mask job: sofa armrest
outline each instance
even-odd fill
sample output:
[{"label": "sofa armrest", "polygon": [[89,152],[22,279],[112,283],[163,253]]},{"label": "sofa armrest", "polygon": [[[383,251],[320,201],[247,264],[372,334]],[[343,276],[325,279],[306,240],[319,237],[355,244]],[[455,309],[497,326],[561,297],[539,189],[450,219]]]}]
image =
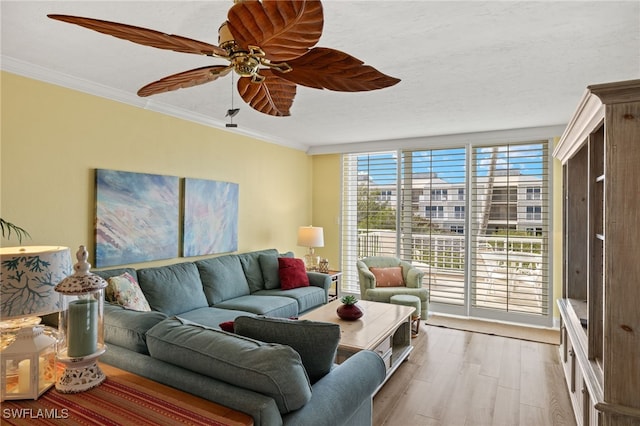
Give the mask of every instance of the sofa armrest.
[{"label": "sofa armrest", "polygon": [[368,265],[361,261],[357,261],[356,264],[359,276],[359,283],[361,290],[361,297],[366,299],[366,290],[376,288],[376,279],[372,272],[369,269]]},{"label": "sofa armrest", "polygon": [[307,272],[307,277],[308,275],[310,285],[323,288],[327,293],[331,285],[331,277],[327,274],[315,272],[309,271],[311,272]]},{"label": "sofa armrest", "polygon": [[418,269],[418,268],[413,267],[408,270],[407,274],[406,287],[415,288],[420,288],[422,285],[422,279],[424,275],[424,271]]},{"label": "sofa armrest", "polygon": [[312,396],[311,400],[299,410],[283,415],[283,423],[288,426],[293,425],[307,426],[320,425],[343,425],[348,423],[356,409],[364,404],[369,406],[368,411],[372,408],[371,402],[374,392],[383,383],[386,373],[385,365],[381,357],[374,352],[365,350],[355,354],[339,365],[313,385]]}]

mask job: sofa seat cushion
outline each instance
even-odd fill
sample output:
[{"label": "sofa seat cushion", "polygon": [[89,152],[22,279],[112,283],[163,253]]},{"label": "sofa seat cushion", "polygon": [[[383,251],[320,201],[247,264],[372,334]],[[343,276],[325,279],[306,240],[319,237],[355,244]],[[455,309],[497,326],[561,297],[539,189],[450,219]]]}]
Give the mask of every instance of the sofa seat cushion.
[{"label": "sofa seat cushion", "polygon": [[371,301],[389,303],[391,296],[396,295],[404,294],[418,296],[423,304],[428,302],[428,290],[425,288],[415,289],[417,288],[389,287],[377,287],[373,289],[368,289],[364,298]]},{"label": "sofa seat cushion", "polygon": [[146,342],[146,331],[168,317],[163,313],[154,311],[144,312],[136,311],[127,309],[121,306],[109,303],[104,303],[104,338],[105,342],[120,346],[142,354],[148,355],[149,353]]},{"label": "sofa seat cushion", "polygon": [[172,317],[161,322],[147,332],[147,343],[152,357],[237,386],[255,391],[273,398],[281,413],[287,413],[299,409],[310,401],[312,389],[298,353],[289,346],[262,342],[200,325],[176,317]]},{"label": "sofa seat cushion", "polygon": [[140,286],[150,306],[154,310],[162,312],[169,316],[208,306],[196,265],[190,262],[185,262],[166,266],[140,269],[137,273]]},{"label": "sofa seat cushion", "polygon": [[196,261],[195,264],[199,271],[207,300],[209,305],[215,305],[226,300],[250,294],[249,286],[240,262],[240,258],[236,255],[226,255],[218,257]]},{"label": "sofa seat cushion", "polygon": [[297,317],[299,313],[298,308],[298,303],[293,299],[289,297],[275,296],[264,296],[251,295],[234,298],[217,304],[214,307],[219,308],[243,311],[259,315],[265,315],[277,317]]},{"label": "sofa seat cushion", "polygon": [[238,316],[234,322],[234,332],[240,335],[266,342],[284,344],[290,346],[299,353],[300,357],[312,384],[316,382],[327,374],[333,367],[341,333],[339,324],[304,320],[294,320],[279,318]]},{"label": "sofa seat cushion", "polygon": [[292,298],[298,303],[298,313],[300,314],[309,310],[325,304],[327,302],[327,298],[325,290],[321,288],[313,286],[303,287],[287,290],[274,289],[270,290],[262,290],[253,294],[257,296],[275,296]]},{"label": "sofa seat cushion", "polygon": [[180,314],[180,318],[182,318],[192,322],[214,328],[221,328],[218,324],[225,322],[232,321],[239,316],[248,316],[253,315],[245,311],[243,311],[211,307],[204,307]]}]

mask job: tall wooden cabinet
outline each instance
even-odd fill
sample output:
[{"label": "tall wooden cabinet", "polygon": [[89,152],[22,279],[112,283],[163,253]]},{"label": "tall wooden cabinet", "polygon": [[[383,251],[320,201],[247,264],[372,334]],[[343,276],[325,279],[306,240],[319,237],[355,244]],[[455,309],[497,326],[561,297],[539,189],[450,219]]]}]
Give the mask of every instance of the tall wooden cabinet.
[{"label": "tall wooden cabinet", "polygon": [[578,425],[640,425],[640,80],[589,86],[554,152],[563,165],[563,252],[564,262],[562,298],[557,301],[561,316],[562,342],[560,352]]}]

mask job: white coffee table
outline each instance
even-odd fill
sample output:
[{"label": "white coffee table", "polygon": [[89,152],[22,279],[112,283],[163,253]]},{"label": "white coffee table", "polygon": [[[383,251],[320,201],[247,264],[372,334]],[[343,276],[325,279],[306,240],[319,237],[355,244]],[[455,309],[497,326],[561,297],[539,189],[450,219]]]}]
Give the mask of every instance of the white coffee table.
[{"label": "white coffee table", "polygon": [[341,337],[337,353],[336,362],[340,363],[359,351],[364,350],[371,350],[379,354],[385,362],[387,372],[386,381],[409,355],[413,348],[411,344],[411,318],[414,308],[406,306],[359,300],[358,305],[364,310],[364,315],[356,321],[345,321],[339,318],[335,310],[342,304],[338,299],[300,317],[300,319],[337,323],[341,330]]}]

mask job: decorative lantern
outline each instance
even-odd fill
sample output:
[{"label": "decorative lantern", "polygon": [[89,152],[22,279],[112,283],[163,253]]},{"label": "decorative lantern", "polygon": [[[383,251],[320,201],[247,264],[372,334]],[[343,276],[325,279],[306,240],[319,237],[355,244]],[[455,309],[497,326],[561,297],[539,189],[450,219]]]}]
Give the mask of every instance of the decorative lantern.
[{"label": "decorative lantern", "polygon": [[43,327],[39,326],[21,328],[18,332],[13,343],[2,351],[1,370],[1,392],[2,400],[25,399],[36,399],[55,383],[55,362],[56,342],[55,338],[49,336],[44,333]]},{"label": "decorative lantern", "polygon": [[97,364],[98,359],[106,350],[103,336],[104,290],[107,285],[106,281],[100,277],[89,272],[91,265],[87,262],[88,254],[85,246],[80,246],[76,255],[78,262],[74,266],[75,273],[61,281],[54,289],[61,294],[62,309],[59,319],[59,339],[57,355],[57,360],[65,365],[65,371],[56,383],[56,390],[65,393],[74,393],[88,390],[101,384],[106,377]]},{"label": "decorative lantern", "polygon": [[18,399],[36,399],[55,383],[55,349],[57,341],[57,331],[50,327],[39,326],[41,320],[40,316],[56,313],[60,310],[60,296],[54,290],[55,285],[72,272],[70,255],[68,247],[50,246],[0,247],[0,353],[1,400]]}]

